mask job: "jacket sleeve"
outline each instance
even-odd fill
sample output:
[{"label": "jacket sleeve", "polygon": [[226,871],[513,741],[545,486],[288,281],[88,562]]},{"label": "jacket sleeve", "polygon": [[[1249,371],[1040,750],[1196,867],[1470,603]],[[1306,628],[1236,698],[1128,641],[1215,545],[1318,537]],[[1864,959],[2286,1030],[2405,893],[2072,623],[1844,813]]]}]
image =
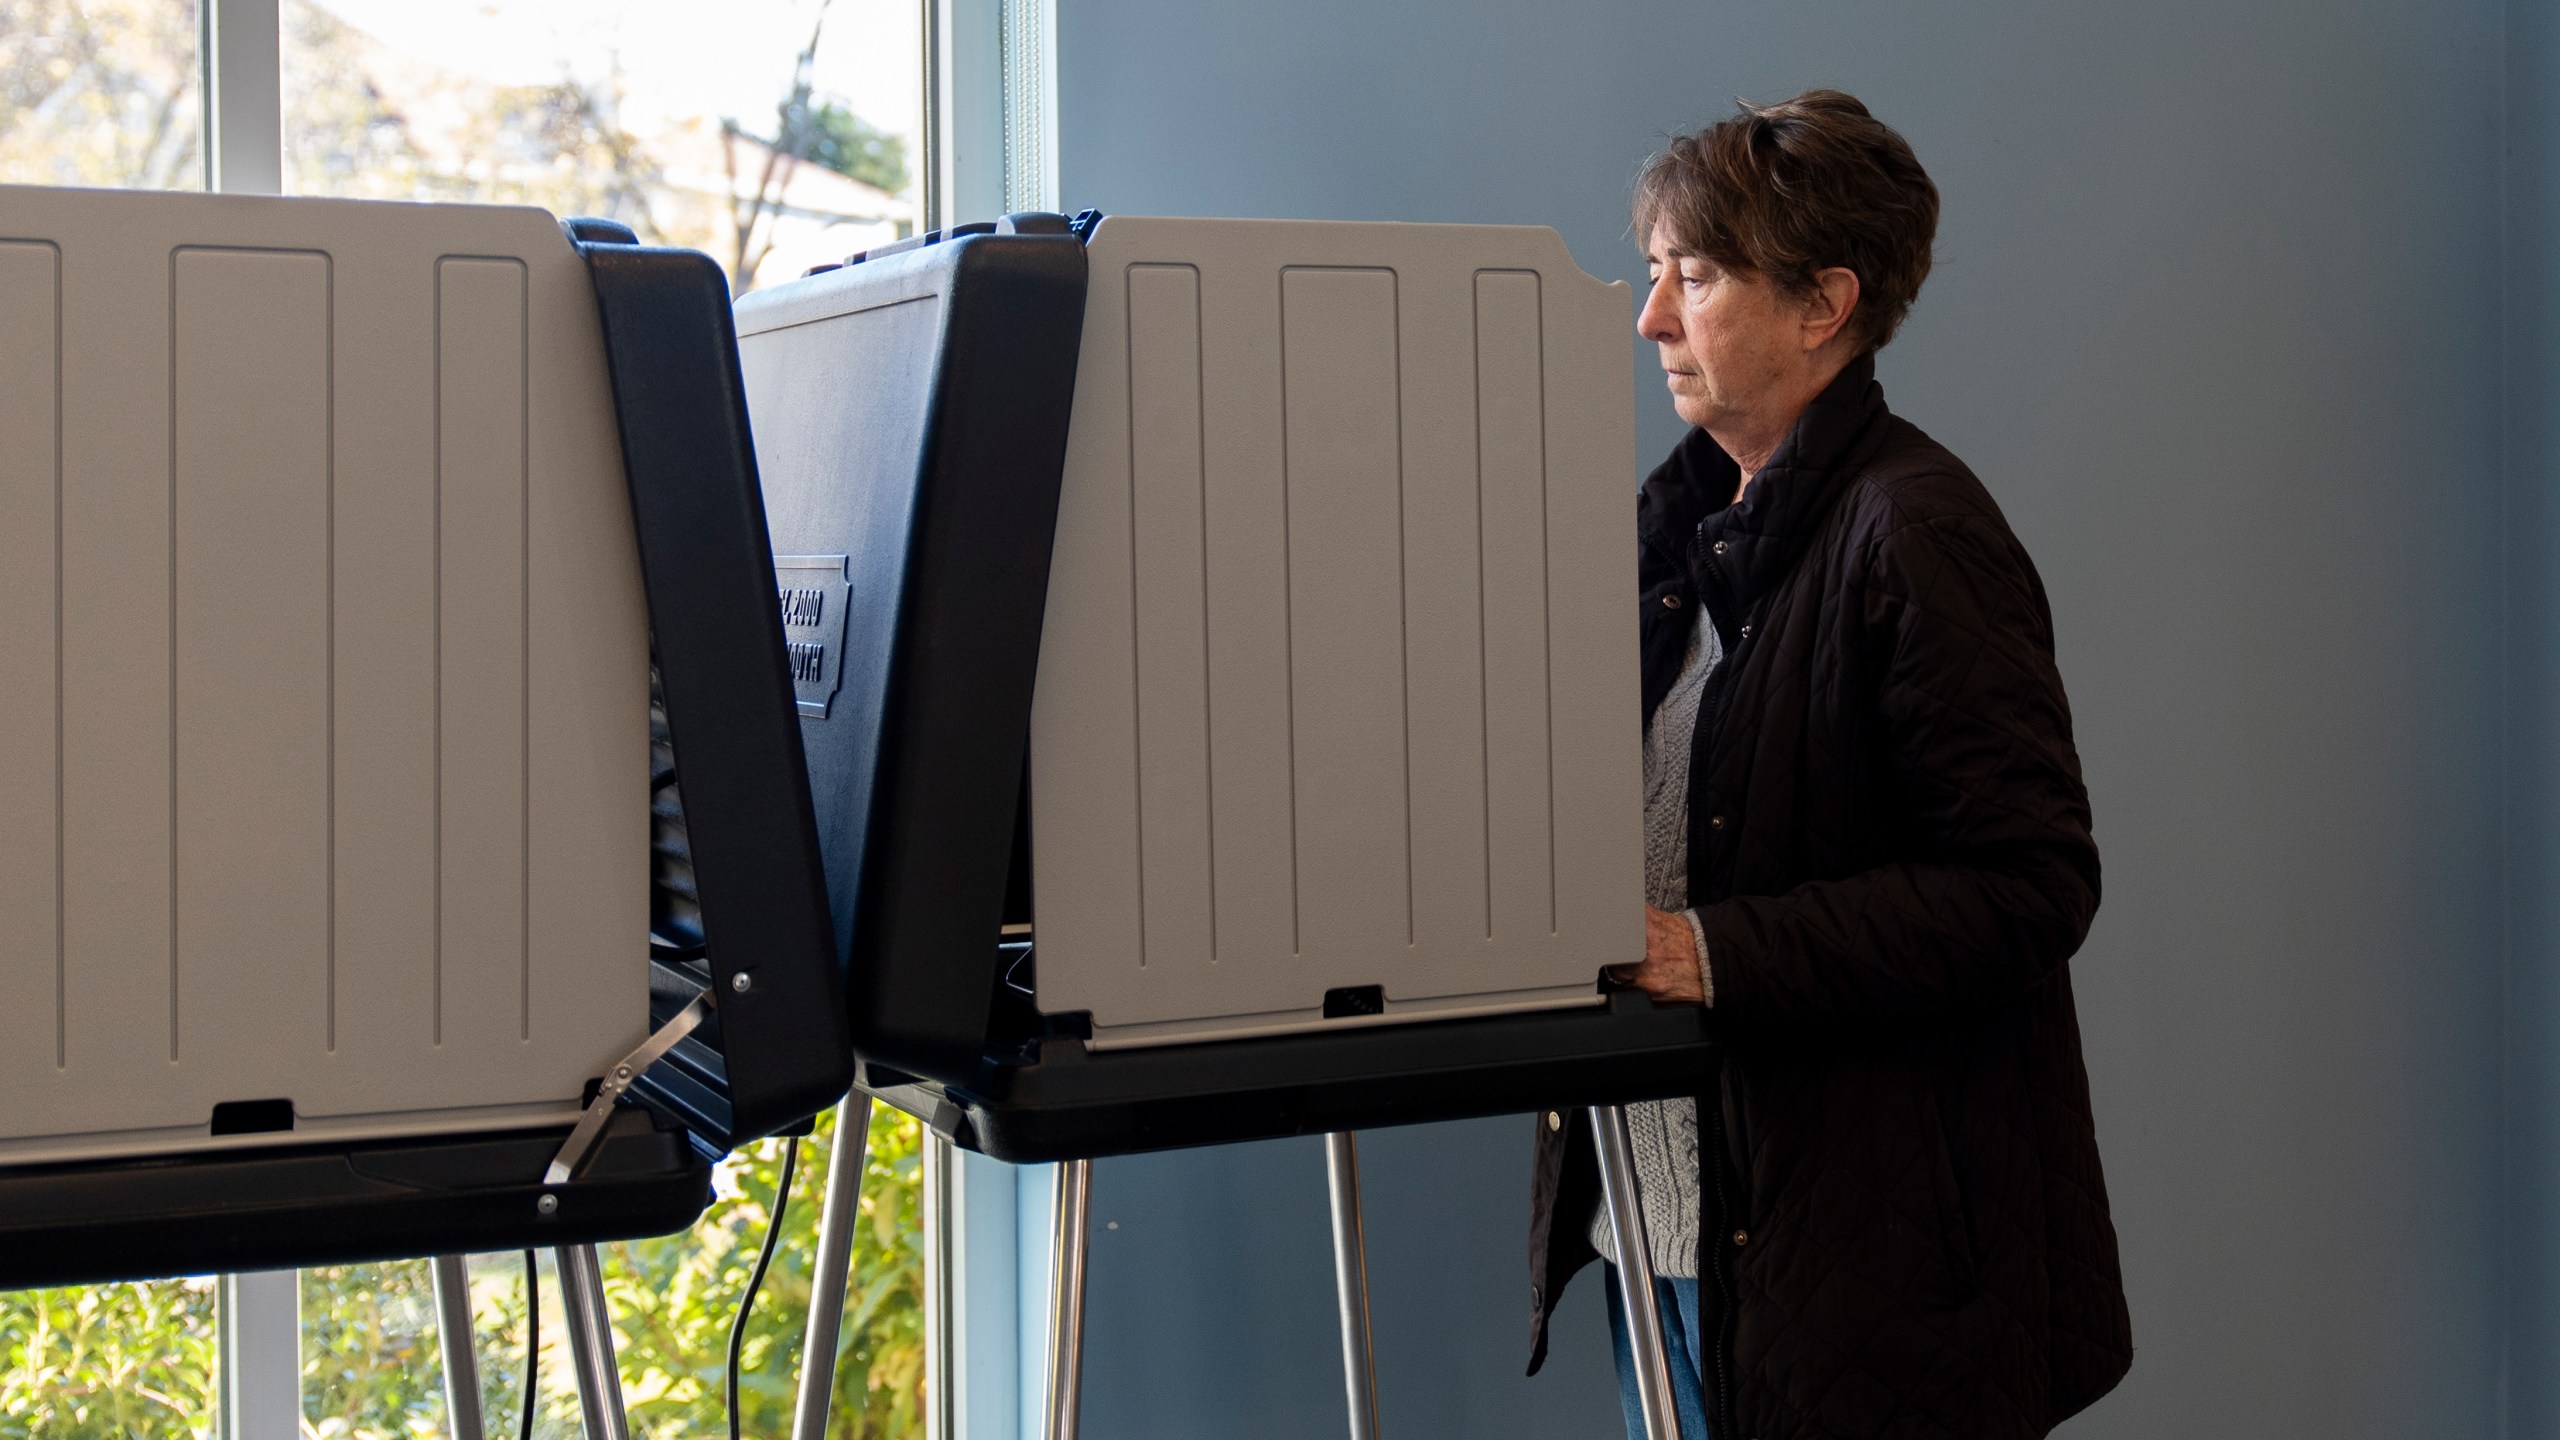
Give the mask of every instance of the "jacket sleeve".
[{"label": "jacket sleeve", "polygon": [[1915,520],[1872,541],[1859,603],[1862,654],[1840,669],[1844,682],[1869,687],[1885,739],[1889,862],[1773,896],[1739,896],[1701,908],[1719,1014],[1729,1024],[1922,1019],[2011,1001],[2038,986],[2080,947],[2099,900],[2099,863],[2043,594],[2028,558],[1996,513]]}]

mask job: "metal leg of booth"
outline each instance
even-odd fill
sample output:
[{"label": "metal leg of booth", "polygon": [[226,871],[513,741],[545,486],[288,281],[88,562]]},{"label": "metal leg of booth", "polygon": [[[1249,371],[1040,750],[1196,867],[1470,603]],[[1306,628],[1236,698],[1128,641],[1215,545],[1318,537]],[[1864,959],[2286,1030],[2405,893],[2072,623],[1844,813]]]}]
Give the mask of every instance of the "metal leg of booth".
[{"label": "metal leg of booth", "polygon": [[461,1255],[444,1255],[431,1261],[450,1440],[485,1440],[472,1307],[466,1261]]},{"label": "metal leg of booth", "polygon": [[828,1178],[820,1221],[792,1436],[794,1440],[825,1440],[830,1414],[843,1308],[867,1154],[867,1137],[873,1102],[867,1094],[854,1090],[839,1105],[830,1155]]},{"label": "metal leg of booth", "polygon": [[554,1253],[560,1277],[567,1328],[588,1440],[632,1440],[619,1382],[618,1363],[597,1253],[593,1245],[560,1246]]},{"label": "metal leg of booth", "polygon": [[1076,1440],[1080,1397],[1092,1161],[1081,1159],[1059,1163],[1056,1179],[1044,1440]]},{"label": "metal leg of booth", "polygon": [[1374,1355],[1372,1349],[1356,1141],[1351,1132],[1334,1132],[1325,1137],[1344,1372],[1352,1440],[1378,1440]]},{"label": "metal leg of booth", "polygon": [[1592,1106],[1590,1113],[1606,1204],[1611,1218],[1618,1260],[1617,1275],[1634,1364],[1639,1376],[1639,1397],[1648,1440],[1679,1440],[1679,1426],[1671,1389],[1665,1345],[1626,1117],[1621,1106]]}]

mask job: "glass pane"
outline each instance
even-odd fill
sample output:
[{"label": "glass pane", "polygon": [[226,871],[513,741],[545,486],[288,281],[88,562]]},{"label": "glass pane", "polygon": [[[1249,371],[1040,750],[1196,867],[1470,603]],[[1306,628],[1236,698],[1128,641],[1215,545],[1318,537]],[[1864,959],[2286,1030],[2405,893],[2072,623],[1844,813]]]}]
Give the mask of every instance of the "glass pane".
[{"label": "glass pane", "polygon": [[214,1279],[193,1279],[0,1293],[0,1436],[8,1440],[210,1440],[214,1434],[218,1384]]},{"label": "glass pane", "polygon": [[198,8],[194,0],[0,0],[0,182],[177,189],[201,188]]},{"label": "glass pane", "polygon": [[[621,1349],[622,1373],[635,1430],[658,1440],[725,1434],[723,1390],[728,1329],[764,1236],[785,1142],[766,1140],[723,1162],[714,1205],[690,1234],[606,1248],[605,1275]],[[912,1440],[923,1435],[924,1350],[920,1127],[911,1117],[875,1105],[845,1309],[843,1349],[835,1376],[832,1436],[839,1440]],[[828,1113],[802,1147],[780,1241],[747,1330],[741,1370],[741,1434],[789,1435],[835,1112]],[[562,1391],[562,1435],[575,1408],[571,1392]]]},{"label": "glass pane", "polygon": [[[785,1141],[765,1141],[723,1161],[715,1176],[716,1201],[689,1233],[601,1247],[626,1401],[635,1435],[648,1440],[725,1436],[724,1384],[728,1332],[767,1225]],[[400,1440],[447,1433],[430,1267],[420,1261],[307,1271],[303,1280],[305,1432],[327,1440]],[[830,1432],[838,1440],[910,1440],[923,1434],[922,1245],[920,1127],[909,1117],[875,1106]],[[835,1113],[828,1113],[803,1143],[780,1243],[759,1295],[742,1354],[741,1433],[789,1435]],[[471,1256],[475,1333],[487,1434],[517,1435],[523,1396],[526,1316],[521,1255]],[[539,1257],[542,1294],[536,1440],[575,1440],[583,1433],[555,1266],[547,1251]],[[13,1436],[5,1404],[0,1400],[0,1440]]]},{"label": "glass pane", "polygon": [[[445,1433],[442,1376],[431,1269],[426,1260],[333,1267],[304,1271],[301,1276],[303,1407],[310,1434],[337,1440],[341,1437],[400,1437]],[[494,1316],[494,1287],[483,1315]]]},{"label": "glass pane", "polygon": [[700,248],[720,260],[740,292],[912,232],[916,223],[921,7],[915,0],[742,0],[716,7],[674,0],[287,0],[282,7],[286,185],[293,192],[378,198],[523,203],[624,221],[646,241]]}]

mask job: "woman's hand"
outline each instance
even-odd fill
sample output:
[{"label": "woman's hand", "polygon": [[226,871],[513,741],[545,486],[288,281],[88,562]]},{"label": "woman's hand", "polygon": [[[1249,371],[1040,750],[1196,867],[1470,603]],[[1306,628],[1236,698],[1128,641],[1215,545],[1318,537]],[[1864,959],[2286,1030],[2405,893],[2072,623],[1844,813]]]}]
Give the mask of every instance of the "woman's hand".
[{"label": "woman's hand", "polygon": [[1646,955],[1640,964],[1611,967],[1612,978],[1666,1002],[1700,1002],[1705,997],[1695,933],[1685,915],[1662,910],[1646,905]]}]

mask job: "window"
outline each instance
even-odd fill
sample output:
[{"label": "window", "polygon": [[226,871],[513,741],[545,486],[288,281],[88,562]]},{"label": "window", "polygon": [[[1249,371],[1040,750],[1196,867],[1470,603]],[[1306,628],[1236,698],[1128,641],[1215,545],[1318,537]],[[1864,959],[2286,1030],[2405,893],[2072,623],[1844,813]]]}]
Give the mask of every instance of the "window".
[{"label": "window", "polygon": [[923,12],[913,0],[772,0],[708,8],[675,0],[552,0],[541,4],[451,0],[281,0],[284,186],[291,193],[530,204],[624,221],[646,241],[701,249],[722,262],[739,292],[914,232],[918,221]]},{"label": "window", "polygon": [[122,1440],[126,1437],[210,1437],[217,1396],[215,1285],[210,1278],[0,1294],[0,1436],[12,1440]]},{"label": "window", "polygon": [[165,189],[200,189],[202,180],[199,18],[194,0],[0,0],[0,180],[23,183]]},{"label": "window", "polygon": [[[0,0],[0,181],[189,190],[202,184],[199,17],[193,0]],[[52,1440],[115,1440],[128,1436],[209,1436],[218,1388],[215,1285],[210,1277],[0,1295],[0,1437]]]},{"label": "window", "polygon": [[[208,116],[280,116],[282,188],[292,194],[529,204],[623,220],[648,241],[700,248],[722,263],[738,292],[915,231],[926,222],[925,0],[357,0],[132,0],[0,0],[0,182],[197,189],[227,146]],[[0,1440],[207,1440],[253,1340],[225,1349],[216,1281],[199,1278],[0,1295]],[[720,1433],[726,1329],[771,1211],[783,1142],[768,1140],[724,1162],[714,1203],[691,1233],[602,1249],[633,1432],[659,1438]],[[422,1261],[306,1271],[300,1278],[300,1408],[306,1437],[385,1437],[443,1433],[442,1371],[429,1266]],[[875,1107],[837,1379],[835,1436],[923,1436],[927,1431],[923,1140],[911,1118]],[[747,1434],[787,1433],[833,1115],[804,1142],[782,1237],[747,1340],[741,1418]],[[521,1256],[470,1257],[484,1411],[490,1435],[514,1434],[521,1404],[526,1308]],[[580,1432],[555,1277],[545,1254],[537,1436]],[[247,44],[230,67],[213,95],[214,52]],[[273,64],[254,52],[272,34]]]},{"label": "window", "polygon": [[[723,1434],[726,1333],[769,1220],[784,1142],[765,1140],[729,1158],[717,1172],[715,1201],[691,1232],[599,1247],[614,1324],[624,1397],[635,1435],[665,1439]],[[301,1277],[303,1408],[306,1433],[327,1440],[397,1440],[444,1433],[443,1374],[429,1265],[410,1261],[306,1271]],[[863,1188],[864,1222],[857,1227],[830,1435],[855,1440],[903,1440],[924,1435],[924,1238],[920,1212],[920,1126],[904,1115],[875,1106]],[[818,1213],[835,1115],[831,1111],[802,1145],[781,1241],[758,1298],[744,1350],[740,1404],[742,1433],[777,1437],[790,1433],[803,1321],[810,1298]],[[524,1394],[526,1304],[522,1254],[470,1256],[483,1417],[489,1437],[517,1435]],[[547,1251],[538,1255],[543,1301],[534,1436],[568,1440],[583,1433],[555,1270]]]}]

